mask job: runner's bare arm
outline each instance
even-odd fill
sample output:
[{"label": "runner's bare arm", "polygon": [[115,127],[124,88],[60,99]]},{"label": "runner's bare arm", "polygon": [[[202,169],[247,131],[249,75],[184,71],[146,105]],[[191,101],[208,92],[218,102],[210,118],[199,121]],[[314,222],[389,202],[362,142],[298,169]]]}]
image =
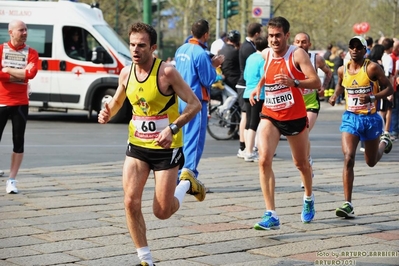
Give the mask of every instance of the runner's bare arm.
[{"label": "runner's bare arm", "polygon": [[[302,49],[296,49],[294,52],[294,58],[295,62],[299,67],[304,74],[305,74],[306,78],[305,80],[300,80],[300,84],[299,87],[302,88],[314,89],[318,89],[321,87],[321,83],[316,71],[312,65],[308,54]],[[291,86],[295,86],[293,80]]]},{"label": "runner's bare arm", "polygon": [[336,85],[334,93],[329,99],[329,103],[333,106],[335,105],[335,102],[339,95],[341,95],[344,91],[344,87],[342,86],[343,74],[344,66],[342,66],[338,68],[338,81]]},{"label": "runner's bare arm", "polygon": [[333,76],[333,74],[330,68],[322,57],[318,55],[316,55],[316,64],[318,69],[322,70],[325,74],[324,80],[322,86],[321,85],[322,90],[328,89],[328,86]]},{"label": "runner's bare arm", "polygon": [[176,69],[176,68],[171,65],[165,64],[164,71],[166,79],[180,99],[181,99],[188,104],[179,117],[174,123],[180,128],[192,119],[201,109],[201,104],[197,97],[192,90],[184,80]]},{"label": "runner's bare arm", "polygon": [[118,87],[112,99],[109,103],[105,103],[105,108],[101,110],[98,116],[98,122],[101,123],[106,123],[117,113],[124,103],[124,102],[126,98],[126,93],[125,91],[126,87],[126,83],[130,72],[131,66],[127,66],[122,69],[122,70],[119,76],[118,83]]},{"label": "runner's bare arm", "polygon": [[[174,66],[169,64],[163,63],[160,68],[159,73],[159,85],[161,88],[160,90],[165,93],[166,92],[169,94],[175,92],[180,99],[187,103],[185,108],[178,118],[174,121],[172,123],[176,124],[178,128],[182,127],[188,122],[199,112],[201,108],[201,104],[197,97],[188,85],[183,79]],[[156,140],[156,144],[164,148],[170,148],[173,140],[173,135],[171,129],[168,127],[161,131]]]},{"label": "runner's bare arm", "polygon": [[367,67],[367,73],[372,80],[377,80],[380,87],[386,89],[380,90],[376,95],[375,93],[376,100],[384,99],[388,97],[394,93],[394,90],[391,82],[389,78],[386,77],[384,72],[382,68],[377,64],[373,62],[370,62]]},{"label": "runner's bare arm", "polygon": [[[265,80],[265,74],[263,74],[256,87],[251,93],[249,97],[249,101],[251,105],[255,105],[257,100],[258,101],[259,101],[260,91],[263,86],[264,86]],[[254,98],[256,95],[256,99]]]}]

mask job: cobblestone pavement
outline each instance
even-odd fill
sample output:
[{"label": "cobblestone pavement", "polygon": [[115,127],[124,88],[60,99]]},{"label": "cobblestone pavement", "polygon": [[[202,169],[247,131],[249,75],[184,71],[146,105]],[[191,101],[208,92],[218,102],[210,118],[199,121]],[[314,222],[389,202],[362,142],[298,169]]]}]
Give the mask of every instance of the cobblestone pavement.
[{"label": "cobblestone pavement", "polygon": [[[399,265],[399,190],[398,186],[399,168],[398,161],[399,147],[395,146],[388,160],[383,160],[374,168],[368,168],[362,160],[358,160],[355,168],[356,176],[353,200],[357,217],[350,220],[335,217],[334,209],[343,203],[343,197],[341,177],[342,160],[314,160],[316,209],[315,220],[309,224],[302,224],[300,216],[303,191],[300,187],[299,175],[291,160],[274,159],[276,179],[276,207],[282,224],[280,230],[268,231],[257,231],[252,228],[264,211],[264,204],[259,186],[257,166],[232,156],[202,159],[200,168],[202,180],[210,190],[204,202],[197,202],[193,196],[187,195],[181,208],[171,219],[160,221],[152,213],[152,202],[154,182],[152,175],[148,181],[143,201],[143,210],[147,224],[149,243],[156,265],[335,265]],[[22,169],[19,175],[19,194],[0,194],[0,265],[8,266],[61,265],[134,265],[139,263],[125,224],[121,184],[121,162],[71,166]],[[5,188],[5,178],[2,183]]]},{"label": "cobblestone pavement", "polygon": [[[314,221],[304,225],[300,219],[303,191],[300,187],[299,174],[289,157],[289,152],[274,159],[273,166],[276,178],[276,210],[281,220],[281,230],[257,231],[252,227],[263,214],[265,206],[259,185],[257,164],[245,162],[234,155],[223,156],[223,150],[216,156],[209,153],[200,161],[200,178],[210,190],[204,202],[197,202],[193,196],[187,195],[180,210],[167,220],[158,220],[152,213],[152,204],[154,181],[152,174],[148,180],[143,198],[143,210],[147,225],[149,245],[157,266],[246,265],[262,266],[267,265],[399,265],[399,142],[395,142],[394,149],[373,168],[368,167],[361,156],[357,156],[355,170],[355,184],[353,196],[356,218],[347,220],[335,216],[335,209],[343,204],[343,193],[341,177],[343,164],[341,158],[325,156],[314,158],[314,186],[316,215]],[[5,177],[1,178],[4,193],[0,193],[0,266],[84,265],[97,266],[125,266],[139,263],[125,223],[121,178],[122,160],[116,162],[32,168],[22,168],[18,176],[20,194],[5,194]],[[331,116],[322,114],[321,119],[337,119]],[[323,105],[323,110],[334,110]]]}]

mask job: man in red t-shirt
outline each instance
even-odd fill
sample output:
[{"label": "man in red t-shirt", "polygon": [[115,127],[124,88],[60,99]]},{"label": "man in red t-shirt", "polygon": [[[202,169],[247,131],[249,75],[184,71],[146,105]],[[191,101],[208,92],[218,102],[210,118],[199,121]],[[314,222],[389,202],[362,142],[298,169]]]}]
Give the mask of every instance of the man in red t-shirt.
[{"label": "man in red t-shirt", "polygon": [[27,28],[26,23],[16,20],[9,23],[8,30],[10,37],[10,41],[0,45],[0,135],[0,139],[9,118],[13,128],[13,152],[11,158],[11,163],[9,175],[9,180],[7,181],[6,190],[7,193],[18,193],[15,179],[23,159],[24,147],[24,138],[28,112],[28,106],[29,102],[28,95],[28,82],[35,77],[37,73],[38,57],[38,52],[25,44],[27,37]]}]

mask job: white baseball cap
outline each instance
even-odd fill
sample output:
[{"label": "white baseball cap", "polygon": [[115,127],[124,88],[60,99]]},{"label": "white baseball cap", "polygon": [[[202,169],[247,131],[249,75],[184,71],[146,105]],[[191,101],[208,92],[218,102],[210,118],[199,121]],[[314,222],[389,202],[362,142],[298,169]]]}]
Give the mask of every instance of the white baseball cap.
[{"label": "white baseball cap", "polygon": [[365,47],[367,47],[367,41],[361,36],[355,36],[351,38],[349,42],[350,45],[353,40],[357,40],[361,42],[361,44]]}]

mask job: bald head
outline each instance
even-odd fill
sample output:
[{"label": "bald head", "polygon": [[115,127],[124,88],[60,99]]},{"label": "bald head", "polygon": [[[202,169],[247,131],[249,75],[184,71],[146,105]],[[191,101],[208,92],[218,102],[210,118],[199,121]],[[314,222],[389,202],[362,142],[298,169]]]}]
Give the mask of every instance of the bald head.
[{"label": "bald head", "polygon": [[16,28],[25,27],[26,27],[26,25],[23,21],[19,20],[14,20],[10,22],[8,28],[8,30],[12,30]]},{"label": "bald head", "polygon": [[23,21],[19,20],[14,20],[9,23],[8,30],[10,36],[10,40],[13,46],[19,46],[24,45],[27,39],[27,27],[25,23]]},{"label": "bald head", "polygon": [[307,33],[303,32],[299,32],[295,37],[294,42],[293,44],[303,49],[307,52],[311,46],[310,37]]}]

